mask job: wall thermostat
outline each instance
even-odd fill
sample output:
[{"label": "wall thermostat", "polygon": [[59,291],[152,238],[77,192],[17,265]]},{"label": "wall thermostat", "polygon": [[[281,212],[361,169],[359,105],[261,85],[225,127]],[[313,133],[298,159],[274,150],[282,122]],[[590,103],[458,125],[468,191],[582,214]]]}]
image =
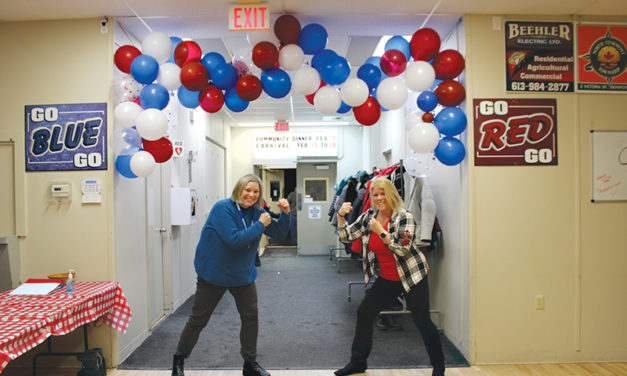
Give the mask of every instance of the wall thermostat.
[{"label": "wall thermostat", "polygon": [[69,201],[71,198],[71,185],[68,183],[52,183],[50,186],[50,199],[54,201]]}]

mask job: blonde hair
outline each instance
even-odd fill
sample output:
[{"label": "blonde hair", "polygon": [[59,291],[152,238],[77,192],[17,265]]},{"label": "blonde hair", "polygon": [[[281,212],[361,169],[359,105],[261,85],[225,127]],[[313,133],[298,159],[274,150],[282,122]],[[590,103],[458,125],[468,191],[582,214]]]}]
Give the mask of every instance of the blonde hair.
[{"label": "blonde hair", "polygon": [[255,204],[260,210],[263,206],[263,187],[261,179],[257,176],[252,174],[248,174],[241,177],[237,182],[232,192],[231,199],[238,204],[242,204],[240,196],[242,192],[248,183],[253,182],[257,183],[259,187],[259,196]]},{"label": "blonde hair", "polygon": [[388,202],[394,213],[405,206],[403,201],[394,185],[389,179],[381,177],[376,179],[372,181],[370,188],[370,195],[371,197],[375,188],[379,188],[383,190],[386,198],[387,204]]}]

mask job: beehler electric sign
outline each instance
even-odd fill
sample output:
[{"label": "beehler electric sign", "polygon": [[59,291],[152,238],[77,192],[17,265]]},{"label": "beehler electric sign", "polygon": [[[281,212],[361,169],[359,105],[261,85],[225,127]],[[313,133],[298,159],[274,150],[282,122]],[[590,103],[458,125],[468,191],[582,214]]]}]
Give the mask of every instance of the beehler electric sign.
[{"label": "beehler electric sign", "polygon": [[25,105],[25,139],[26,171],[57,171],[80,170],[107,170],[107,124],[106,103],[88,103],[79,104]]},{"label": "beehler electric sign", "polygon": [[558,158],[557,151],[557,112],[555,99],[474,99],[473,103],[474,121],[474,141],[475,145],[474,160],[476,166],[533,165],[557,165]]}]

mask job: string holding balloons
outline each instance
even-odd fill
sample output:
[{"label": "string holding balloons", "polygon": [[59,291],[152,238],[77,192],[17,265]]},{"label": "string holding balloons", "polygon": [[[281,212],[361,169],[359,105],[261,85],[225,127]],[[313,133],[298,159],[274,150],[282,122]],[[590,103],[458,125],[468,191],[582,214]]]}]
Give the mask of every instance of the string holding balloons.
[{"label": "string holding balloons", "polygon": [[[138,94],[130,93],[123,99],[135,102],[143,112],[151,110],[161,111],[167,106],[169,98],[175,98],[186,108],[194,109],[199,107],[209,113],[219,112],[225,105],[232,112],[245,111],[251,102],[264,95],[273,98],[283,98],[294,89],[323,114],[343,114],[351,112],[358,123],[368,127],[379,121],[382,112],[401,108],[405,105],[410,92],[419,93],[416,104],[422,115],[413,117],[412,123],[406,123],[411,148],[420,153],[433,153],[442,163],[447,164],[464,158],[465,152],[460,156],[460,148],[447,139],[447,144],[439,147],[444,138],[453,138],[465,130],[466,119],[457,107],[465,98],[465,88],[456,79],[465,69],[464,57],[458,52],[450,49],[440,51],[441,41],[437,32],[429,28],[421,28],[414,33],[409,41],[397,34],[387,41],[383,55],[369,57],[358,69],[355,76],[351,77],[351,63],[327,47],[328,33],[322,25],[315,23],[303,25],[292,15],[281,15],[270,30],[249,31],[247,37],[250,47],[235,52],[230,62],[218,53],[211,51],[204,54],[196,42],[173,37],[157,32],[150,33],[142,42],[141,50],[133,46],[122,46],[115,51],[114,61],[117,68],[143,89]],[[121,121],[125,127],[134,126],[142,140],[156,141],[162,138],[167,128],[160,117],[153,111],[139,118],[136,109],[125,108],[125,118]],[[143,176],[150,168],[131,170],[134,165],[128,162],[129,169],[135,176]],[[160,163],[167,151],[153,154],[156,163]],[[150,158],[142,158],[142,164],[150,164]],[[163,148],[170,148],[166,143],[157,143]],[[137,152],[149,150],[140,145]],[[137,127],[137,117],[142,125]],[[167,95],[172,91],[176,91],[175,95]],[[123,150],[135,150],[133,146]]]}]

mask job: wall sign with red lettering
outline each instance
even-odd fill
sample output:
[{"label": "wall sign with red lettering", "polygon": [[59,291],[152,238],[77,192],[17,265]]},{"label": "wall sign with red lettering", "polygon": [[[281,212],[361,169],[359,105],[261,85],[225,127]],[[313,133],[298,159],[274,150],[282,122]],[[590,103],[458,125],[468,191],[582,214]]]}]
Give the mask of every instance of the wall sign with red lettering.
[{"label": "wall sign with red lettering", "polygon": [[557,112],[555,99],[474,99],[473,103],[475,151],[474,151],[475,166],[516,165],[557,165]]},{"label": "wall sign with red lettering", "polygon": [[270,12],[268,4],[249,5],[233,5],[229,7],[229,31],[254,30],[268,30],[270,27]]}]

